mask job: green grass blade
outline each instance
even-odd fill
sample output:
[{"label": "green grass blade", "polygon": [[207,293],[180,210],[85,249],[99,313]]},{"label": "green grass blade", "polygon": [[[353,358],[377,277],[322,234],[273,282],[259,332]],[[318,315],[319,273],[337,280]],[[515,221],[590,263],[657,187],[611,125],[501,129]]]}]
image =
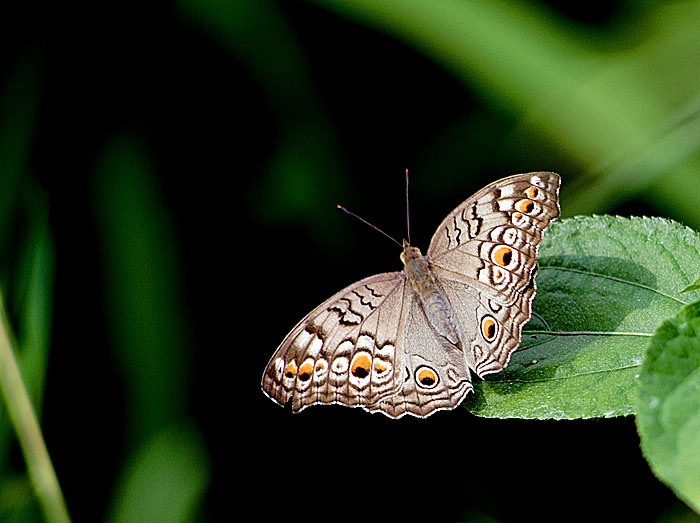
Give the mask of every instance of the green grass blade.
[{"label": "green grass blade", "polygon": [[34,409],[23,381],[10,339],[8,323],[0,295],[0,385],[9,416],[15,429],[16,435],[25,458],[30,477],[45,518],[50,522],[68,522],[69,518],[64,499],[44,441]]}]

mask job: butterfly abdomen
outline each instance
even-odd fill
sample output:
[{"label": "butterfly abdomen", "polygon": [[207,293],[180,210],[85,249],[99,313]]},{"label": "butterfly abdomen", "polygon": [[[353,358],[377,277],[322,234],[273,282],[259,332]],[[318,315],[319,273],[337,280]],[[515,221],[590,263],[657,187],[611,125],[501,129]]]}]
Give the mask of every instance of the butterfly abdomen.
[{"label": "butterfly abdomen", "polygon": [[418,248],[407,246],[404,250],[401,257],[404,264],[404,271],[411,286],[420,303],[428,321],[435,331],[454,345],[458,345],[459,339],[455,325],[454,312],[431,270],[428,259],[420,253]]}]

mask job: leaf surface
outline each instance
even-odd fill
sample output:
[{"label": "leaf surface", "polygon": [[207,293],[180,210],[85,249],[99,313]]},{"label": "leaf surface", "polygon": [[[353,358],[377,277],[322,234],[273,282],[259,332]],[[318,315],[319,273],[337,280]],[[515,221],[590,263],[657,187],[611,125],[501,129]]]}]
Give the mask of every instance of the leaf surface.
[{"label": "leaf surface", "polygon": [[673,221],[657,218],[625,218],[610,216],[593,216],[567,219],[554,223],[544,236],[539,255],[538,290],[533,305],[533,317],[524,330],[520,348],[514,354],[507,368],[476,384],[476,393],[465,402],[470,411],[482,416],[503,418],[512,417],[536,419],[569,419],[628,415],[633,413],[636,400],[636,381],[647,345],[661,320],[675,315],[686,303],[699,297],[697,289],[675,296],[695,278],[700,262],[700,234]]},{"label": "leaf surface", "polygon": [[675,493],[696,511],[700,513],[700,300],[685,307],[673,318],[664,322],[653,337],[641,372],[637,423],[643,453],[655,474],[673,489]]}]

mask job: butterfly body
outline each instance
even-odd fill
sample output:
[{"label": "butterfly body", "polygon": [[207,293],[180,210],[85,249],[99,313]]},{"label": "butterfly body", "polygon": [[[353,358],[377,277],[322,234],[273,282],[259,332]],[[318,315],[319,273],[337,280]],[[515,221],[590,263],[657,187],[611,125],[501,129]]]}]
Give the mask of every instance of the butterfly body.
[{"label": "butterfly body", "polygon": [[456,345],[459,339],[452,309],[431,269],[429,260],[421,254],[419,249],[405,243],[401,258],[404,265],[404,274],[420,303],[422,310],[431,326],[436,333]]},{"label": "butterfly body", "polygon": [[556,173],[538,172],[512,176],[492,183],[466,200],[447,216],[434,235],[426,255],[405,242],[401,256],[403,271],[379,274],[354,283],[321,304],[296,325],[275,352],[263,375],[262,388],[269,397],[283,405],[290,401],[294,412],[318,403],[360,406],[371,412],[378,411],[395,418],[408,414],[421,417],[459,405],[468,392],[472,390],[471,370],[481,377],[502,369],[519,343],[522,327],[530,317],[535,288],[533,278],[538,248],[543,231],[559,214],[558,195],[559,177]]}]

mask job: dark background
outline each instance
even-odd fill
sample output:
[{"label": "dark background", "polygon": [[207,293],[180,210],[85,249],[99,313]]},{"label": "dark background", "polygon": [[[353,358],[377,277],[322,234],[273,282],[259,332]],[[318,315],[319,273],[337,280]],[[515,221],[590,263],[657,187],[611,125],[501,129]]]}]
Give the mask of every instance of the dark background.
[{"label": "dark background", "polygon": [[[650,471],[642,456],[633,418],[555,421],[481,419],[460,408],[424,419],[393,420],[342,407],[316,407],[295,416],[269,401],[258,388],[262,370],[287,331],[319,302],[360,277],[400,268],[397,246],[335,208],[339,202],[399,239],[405,236],[404,169],[410,173],[412,243],[424,249],[443,216],[484,184],[519,171],[552,170],[562,173],[562,215],[581,213],[651,214],[675,218],[697,228],[700,214],[684,197],[698,182],[698,144],[669,161],[643,167],[631,188],[628,179],[638,166],[628,159],[650,149],[632,138],[645,135],[644,117],[625,113],[642,77],[669,117],[659,128],[684,129],[676,116],[697,91],[695,69],[679,64],[680,81],[652,60],[627,76],[625,71],[649,56],[657,24],[689,25],[685,11],[697,13],[693,2],[525,2],[509,4],[490,2],[434,2],[442,5],[491,6],[531,28],[536,50],[542,21],[563,32],[549,35],[571,53],[588,53],[591,85],[579,86],[553,52],[537,58],[552,75],[552,92],[562,92],[561,82],[571,82],[571,96],[550,126],[547,104],[534,105],[519,62],[512,63],[513,83],[487,75],[488,54],[466,69],[424,43],[393,15],[348,14],[332,2],[251,1],[210,2],[26,3],[0,15],[1,73],[0,172],[3,291],[20,345],[30,335],[22,329],[24,287],[17,283],[29,269],[22,253],[38,227],[49,231],[50,276],[41,281],[50,300],[40,324],[46,336],[46,379],[37,386],[44,435],[72,517],[78,522],[117,518],[119,514],[159,514],[152,498],[170,507],[186,505],[173,519],[236,520],[253,508],[254,519],[455,521],[580,519],[657,521],[698,520]],[[1,463],[0,490],[21,484],[23,496],[0,498],[0,514],[23,520],[38,517],[16,444],[7,443]],[[672,38],[662,51],[695,64],[699,48]],[[509,27],[501,20],[493,40],[504,43],[507,62]],[[592,91],[601,101],[596,112],[567,113],[590,102]],[[140,464],[146,472],[143,484],[133,479]],[[677,89],[664,96],[664,81]],[[5,417],[0,430],[13,433]],[[614,153],[629,145],[621,161]],[[628,141],[619,129],[633,129]]]}]

